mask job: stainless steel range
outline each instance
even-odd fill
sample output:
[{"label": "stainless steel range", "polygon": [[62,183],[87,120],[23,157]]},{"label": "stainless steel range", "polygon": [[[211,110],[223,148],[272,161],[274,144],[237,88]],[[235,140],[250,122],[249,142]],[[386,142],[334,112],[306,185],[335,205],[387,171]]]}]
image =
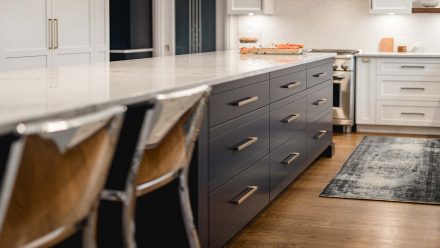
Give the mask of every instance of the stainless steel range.
[{"label": "stainless steel range", "polygon": [[333,73],[334,91],[333,109],[334,115],[334,125],[344,126],[343,127],[344,132],[351,132],[354,122],[354,110],[355,80],[355,60],[354,55],[361,51],[357,50],[324,49],[313,49],[308,52],[331,53],[337,53],[333,64],[334,74]]}]

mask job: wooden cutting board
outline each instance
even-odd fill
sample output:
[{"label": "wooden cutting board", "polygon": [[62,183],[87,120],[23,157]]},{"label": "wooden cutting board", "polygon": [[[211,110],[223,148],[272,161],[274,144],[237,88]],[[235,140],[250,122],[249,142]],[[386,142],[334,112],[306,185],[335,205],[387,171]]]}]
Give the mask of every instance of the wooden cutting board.
[{"label": "wooden cutting board", "polygon": [[303,50],[302,48],[294,49],[288,49],[270,48],[251,48],[247,50],[240,50],[240,53],[245,54],[250,54],[269,55],[297,55],[302,54]]}]

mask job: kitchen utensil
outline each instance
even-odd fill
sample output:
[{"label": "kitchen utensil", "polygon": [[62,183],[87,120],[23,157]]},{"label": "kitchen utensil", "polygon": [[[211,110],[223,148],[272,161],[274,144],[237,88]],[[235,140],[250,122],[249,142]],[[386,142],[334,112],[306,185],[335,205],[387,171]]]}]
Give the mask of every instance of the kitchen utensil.
[{"label": "kitchen utensil", "polygon": [[425,7],[429,7],[431,8],[436,7],[440,4],[440,0],[419,0],[420,4]]},{"label": "kitchen utensil", "polygon": [[403,52],[407,52],[408,48],[407,46],[398,46],[398,52],[405,53]]}]

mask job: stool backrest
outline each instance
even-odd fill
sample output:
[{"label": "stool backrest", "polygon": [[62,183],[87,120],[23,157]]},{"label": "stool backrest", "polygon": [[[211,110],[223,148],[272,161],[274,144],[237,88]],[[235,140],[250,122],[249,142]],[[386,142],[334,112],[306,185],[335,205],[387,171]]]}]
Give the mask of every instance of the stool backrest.
[{"label": "stool backrest", "polygon": [[0,209],[0,213],[5,212],[5,216],[0,233],[0,247],[28,247],[51,246],[73,234],[96,208],[99,201],[99,197],[105,182],[125,111],[125,107],[116,106],[100,110],[88,110],[83,113],[75,113],[73,117],[64,117],[56,120],[26,125],[21,124],[17,129],[23,143],[22,150],[16,171],[16,177],[7,209]]}]

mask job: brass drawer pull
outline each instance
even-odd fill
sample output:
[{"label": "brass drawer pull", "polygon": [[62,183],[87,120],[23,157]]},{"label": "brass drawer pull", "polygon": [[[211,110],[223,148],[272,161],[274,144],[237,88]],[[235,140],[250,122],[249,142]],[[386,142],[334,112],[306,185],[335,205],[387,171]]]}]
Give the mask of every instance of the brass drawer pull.
[{"label": "brass drawer pull", "polygon": [[232,150],[237,151],[242,151],[250,146],[254,144],[258,141],[258,137],[250,137],[243,141],[239,144],[232,148]]},{"label": "brass drawer pull", "polygon": [[59,28],[58,23],[58,19],[53,19],[54,23],[54,42],[53,49],[58,49],[59,47],[59,37],[58,30]]},{"label": "brass drawer pull", "polygon": [[425,69],[425,66],[401,66],[402,69]]},{"label": "brass drawer pull", "polygon": [[257,96],[252,96],[254,97],[250,97],[236,102],[232,103],[232,105],[240,107],[244,106],[251,103],[255,102],[259,100],[259,97]]},{"label": "brass drawer pull", "polygon": [[289,165],[295,161],[300,155],[300,153],[290,153],[292,154],[288,154],[290,155],[282,161],[281,164],[285,165]]},{"label": "brass drawer pull", "polygon": [[281,88],[289,89],[294,88],[301,85],[301,82],[297,81],[298,82],[293,82],[286,85],[281,86]]},{"label": "brass drawer pull", "polygon": [[282,121],[282,122],[290,124],[288,123],[290,123],[297,119],[302,115],[299,114],[293,114],[283,120]]},{"label": "brass drawer pull", "polygon": [[402,87],[401,90],[418,90],[425,91],[425,88],[418,87],[420,88],[414,87]]},{"label": "brass drawer pull", "polygon": [[371,62],[371,59],[367,58],[363,58],[362,61],[365,62]]},{"label": "brass drawer pull", "polygon": [[313,75],[313,77],[320,78],[325,76],[329,73],[323,72],[325,73],[321,73]]},{"label": "brass drawer pull", "polygon": [[401,113],[401,115],[414,115],[425,116],[425,113]]},{"label": "brass drawer pull", "polygon": [[318,133],[313,136],[313,138],[319,140],[323,138],[328,132],[325,130],[320,130]]},{"label": "brass drawer pull", "polygon": [[48,49],[52,49],[54,48],[53,45],[53,19],[48,19],[48,31],[49,35],[48,40]]},{"label": "brass drawer pull", "polygon": [[232,198],[231,202],[236,205],[240,205],[242,204],[255,193],[257,192],[258,188],[258,186],[248,186],[246,189],[233,199]]},{"label": "brass drawer pull", "polygon": [[324,104],[329,100],[325,99],[321,99],[313,103],[313,105],[319,106]]}]

